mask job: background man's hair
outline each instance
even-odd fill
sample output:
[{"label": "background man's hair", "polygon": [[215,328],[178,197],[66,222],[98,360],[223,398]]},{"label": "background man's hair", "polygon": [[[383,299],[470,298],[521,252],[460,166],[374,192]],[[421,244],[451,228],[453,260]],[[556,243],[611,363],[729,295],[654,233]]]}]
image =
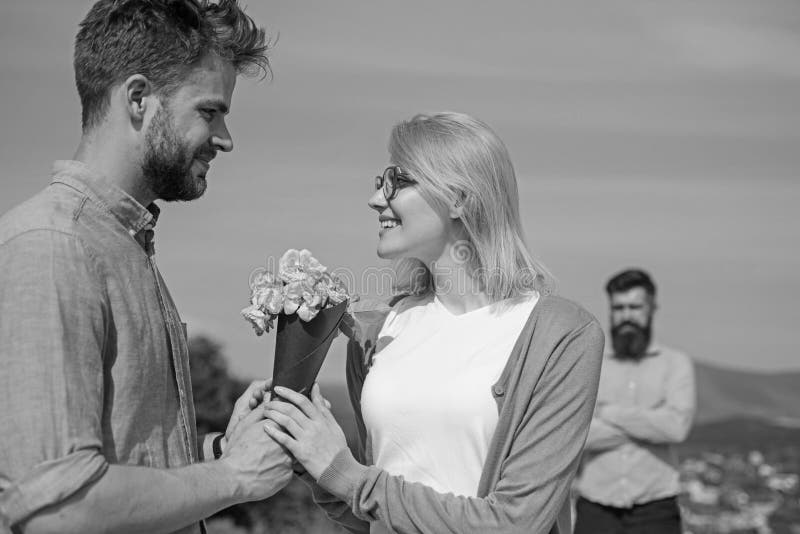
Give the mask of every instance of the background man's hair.
[{"label": "background man's hair", "polygon": [[234,0],[221,0],[214,2],[207,0],[98,0],[81,23],[75,42],[74,63],[76,83],[82,106],[82,125],[85,132],[103,120],[109,104],[109,88],[134,74],[141,74],[147,77],[158,94],[167,97],[179,87],[194,64],[210,53],[230,62],[238,73],[248,75],[267,74],[269,70],[268,52],[270,45],[264,33]]},{"label": "background man's hair", "polygon": [[606,291],[609,296],[615,293],[626,292],[637,287],[642,287],[650,297],[656,297],[656,287],[648,273],[640,269],[628,269],[614,275],[606,284]]}]

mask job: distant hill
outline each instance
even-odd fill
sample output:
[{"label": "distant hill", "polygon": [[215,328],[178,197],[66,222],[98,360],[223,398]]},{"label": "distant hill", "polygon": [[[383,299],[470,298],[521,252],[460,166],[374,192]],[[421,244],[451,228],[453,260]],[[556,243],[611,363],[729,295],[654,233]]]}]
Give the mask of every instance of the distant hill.
[{"label": "distant hill", "polygon": [[700,424],[740,417],[762,419],[784,425],[800,426],[800,372],[764,373],[728,369],[697,362],[695,366],[696,372],[698,403],[696,423]]},{"label": "distant hill", "polygon": [[696,424],[685,442],[680,445],[680,450],[689,455],[698,451],[713,451],[720,452],[728,450],[777,450],[785,448],[797,448],[800,444],[800,427],[795,427],[773,424],[768,421],[744,417],[737,417],[720,421]]}]

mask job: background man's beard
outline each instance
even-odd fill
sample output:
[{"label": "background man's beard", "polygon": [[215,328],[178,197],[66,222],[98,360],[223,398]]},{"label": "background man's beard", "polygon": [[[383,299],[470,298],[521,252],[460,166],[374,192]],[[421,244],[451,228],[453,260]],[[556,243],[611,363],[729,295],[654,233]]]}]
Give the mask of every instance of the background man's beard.
[{"label": "background man's beard", "polygon": [[651,321],[644,327],[629,321],[625,321],[613,327],[611,332],[612,338],[612,343],[615,355],[620,358],[635,359],[641,359],[645,354],[650,342],[651,336]]},{"label": "background man's beard", "polygon": [[142,166],[142,171],[147,185],[157,198],[167,201],[189,201],[200,197],[205,191],[207,185],[204,178],[194,178],[191,173],[191,167],[195,154],[189,154],[172,128],[172,118],[170,113],[162,108],[153,119],[146,135],[146,149]]}]

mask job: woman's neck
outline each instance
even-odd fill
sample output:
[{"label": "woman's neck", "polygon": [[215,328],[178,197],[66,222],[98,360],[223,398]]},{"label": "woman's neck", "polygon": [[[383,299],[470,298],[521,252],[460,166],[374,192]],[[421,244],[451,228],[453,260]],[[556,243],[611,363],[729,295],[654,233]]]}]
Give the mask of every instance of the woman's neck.
[{"label": "woman's neck", "polygon": [[460,261],[458,257],[448,253],[438,260],[428,265],[432,278],[433,292],[442,304],[453,314],[459,314],[466,313],[485,306],[491,303],[491,299],[484,289],[483,281],[475,278],[472,273],[469,261]]},{"label": "woman's neck", "polygon": [[435,295],[446,309],[451,313],[455,315],[460,315],[489,305],[491,301],[486,293],[472,294],[459,294],[452,292],[440,292],[438,289],[434,288]]}]

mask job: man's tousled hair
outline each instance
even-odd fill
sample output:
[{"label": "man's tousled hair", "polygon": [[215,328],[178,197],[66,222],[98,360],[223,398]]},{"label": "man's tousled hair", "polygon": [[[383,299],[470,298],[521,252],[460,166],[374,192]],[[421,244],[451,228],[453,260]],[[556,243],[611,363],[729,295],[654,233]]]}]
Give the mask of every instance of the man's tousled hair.
[{"label": "man's tousled hair", "polygon": [[268,51],[271,44],[262,28],[258,27],[235,0],[100,0],[94,4],[82,22],[75,43],[74,64],[76,83],[82,106],[82,125],[85,132],[99,123],[108,111],[110,87],[134,74],[141,74],[148,79],[159,94],[168,96],[181,85],[191,67],[208,54],[213,54],[231,63],[238,73],[246,75],[267,75],[269,71]]}]

